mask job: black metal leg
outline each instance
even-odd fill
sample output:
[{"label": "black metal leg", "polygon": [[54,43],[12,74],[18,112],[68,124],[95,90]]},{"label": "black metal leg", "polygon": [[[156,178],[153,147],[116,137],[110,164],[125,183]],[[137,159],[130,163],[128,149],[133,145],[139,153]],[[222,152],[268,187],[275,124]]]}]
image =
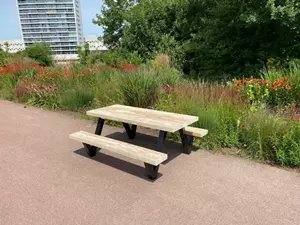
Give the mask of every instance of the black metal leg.
[{"label": "black metal leg", "polygon": [[[157,177],[158,173],[159,165],[158,166],[154,166],[150,164],[144,163],[145,165],[146,170],[148,178],[152,180],[155,180]],[[164,131],[160,131],[156,148],[157,151],[161,151],[163,143],[166,138],[167,134],[168,133]]]},{"label": "black metal leg", "polygon": [[165,132],[164,137],[164,142],[166,140],[167,136],[167,132]]},{"label": "black metal leg", "polygon": [[182,142],[183,148],[183,152],[186,154],[190,154],[191,152],[191,148],[189,148],[189,139],[187,135],[185,134],[184,133],[183,129],[182,129],[178,132],[180,132],[180,134]]},{"label": "black metal leg", "polygon": [[136,135],[136,130],[137,126],[136,125],[132,125],[132,127],[130,127],[130,125],[126,123],[123,123],[123,125],[129,138],[132,139],[134,139]]},{"label": "black metal leg", "polygon": [[157,177],[158,173],[159,165],[158,166],[154,166],[150,164],[144,163],[145,165],[146,170],[148,178],[152,180],[155,180]]},{"label": "black metal leg", "polygon": [[[86,147],[88,150],[88,155],[91,157],[95,156],[97,152],[98,148],[94,146],[93,146],[83,143],[84,147]],[[100,118],[98,120],[97,126],[95,132],[95,134],[100,135],[101,135],[103,129],[104,123],[104,119]]]},{"label": "black metal leg", "polygon": [[156,148],[157,151],[161,151],[163,143],[166,137],[167,133],[166,131],[160,131],[158,139],[158,142]]},{"label": "black metal leg", "polygon": [[101,118],[99,118],[98,121],[97,126],[95,132],[95,134],[100,135],[101,135],[104,124],[104,122],[105,120]]},{"label": "black metal leg", "polygon": [[194,137],[192,136],[188,136],[188,142],[190,146],[192,146],[194,141]]}]

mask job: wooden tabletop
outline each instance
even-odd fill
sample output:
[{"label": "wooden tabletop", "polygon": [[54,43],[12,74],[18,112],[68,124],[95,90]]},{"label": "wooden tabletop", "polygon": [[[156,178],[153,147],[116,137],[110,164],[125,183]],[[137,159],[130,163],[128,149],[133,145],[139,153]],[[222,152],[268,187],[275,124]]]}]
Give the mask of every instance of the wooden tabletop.
[{"label": "wooden tabletop", "polygon": [[115,121],[127,123],[145,127],[153,129],[165,131],[170,132],[175,132],[188,126],[195,122],[199,119],[197,116],[193,116],[173,113],[160,111],[141,108],[127,106],[121,105],[114,105],[110,106],[93,110],[87,112],[87,115]]}]

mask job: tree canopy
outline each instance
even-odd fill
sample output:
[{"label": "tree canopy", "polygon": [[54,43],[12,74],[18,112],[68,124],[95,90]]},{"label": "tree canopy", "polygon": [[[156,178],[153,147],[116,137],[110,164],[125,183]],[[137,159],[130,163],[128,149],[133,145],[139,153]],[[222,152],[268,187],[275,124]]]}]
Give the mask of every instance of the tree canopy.
[{"label": "tree canopy", "polygon": [[225,75],[244,76],[255,75],[264,65],[269,58],[274,58],[283,63],[293,58],[300,58],[300,4],[298,0],[250,0],[246,1],[236,0],[223,0],[219,1],[213,0],[142,0],[138,1],[130,0],[105,0],[103,8],[101,12],[93,22],[104,27],[103,41],[108,47],[121,49],[131,52],[136,52],[146,60],[151,58],[158,53],[164,53],[169,55],[187,72],[194,72],[203,76],[212,76],[221,77]]}]

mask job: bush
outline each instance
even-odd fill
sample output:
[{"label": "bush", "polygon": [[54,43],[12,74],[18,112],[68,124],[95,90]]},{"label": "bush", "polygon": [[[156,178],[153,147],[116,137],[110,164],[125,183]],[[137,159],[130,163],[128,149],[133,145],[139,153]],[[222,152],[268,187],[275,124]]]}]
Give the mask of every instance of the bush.
[{"label": "bush", "polygon": [[0,66],[4,66],[8,64],[9,57],[10,55],[9,53],[4,51],[0,48]]},{"label": "bush", "polygon": [[31,45],[25,49],[25,55],[30,58],[35,60],[42,66],[48,66],[52,65],[53,60],[51,55],[51,51],[49,46],[45,44],[33,44]]},{"label": "bush", "polygon": [[173,86],[179,83],[182,79],[183,78],[182,73],[174,68],[163,67],[161,68],[157,68],[157,75],[162,85],[167,85]]},{"label": "bush", "polygon": [[54,110],[59,108],[59,96],[55,93],[45,93],[41,94],[31,93],[27,98],[26,104],[33,106],[41,107],[42,108]]},{"label": "bush", "polygon": [[277,160],[282,166],[299,167],[300,167],[300,125],[293,125],[286,134],[285,134],[280,138],[276,140],[276,156]]},{"label": "bush", "polygon": [[25,82],[21,80],[20,81],[18,85],[16,85],[15,96],[20,98],[17,99],[25,102],[26,104],[43,108],[50,109],[54,110],[59,108],[57,88],[56,84],[35,84],[33,80],[31,80],[31,84],[27,84],[30,82]]},{"label": "bush", "polygon": [[296,71],[297,72],[291,72],[290,74],[272,82],[267,80],[261,79],[248,78],[241,80],[235,80],[234,87],[237,93],[242,96],[246,98],[251,104],[251,110],[254,111],[258,110],[261,108],[265,108],[266,104],[272,107],[277,106],[284,107],[296,102],[299,107],[300,97],[300,72]]},{"label": "bush", "polygon": [[12,77],[4,75],[0,75],[0,98],[8,99],[9,100],[13,100],[15,99],[14,92],[15,84],[16,86],[15,80],[14,80],[10,78]]},{"label": "bush", "polygon": [[95,54],[90,54],[87,61],[88,61],[89,64],[95,64],[114,65],[118,65],[122,64],[127,63],[138,65],[140,65],[143,61],[143,59],[135,52],[128,53],[128,52],[123,53],[123,52],[118,51],[114,50],[116,51],[109,51],[101,53]]},{"label": "bush", "polygon": [[121,94],[124,100],[124,104],[132,106],[147,108],[154,106],[158,98],[159,90],[160,87],[157,79],[152,72],[146,69],[142,69],[134,72],[126,73],[121,77],[119,85]]},{"label": "bush", "polygon": [[87,64],[90,53],[89,43],[88,45],[87,41],[82,48],[82,46],[78,46],[77,49],[79,60],[81,64]]},{"label": "bush", "polygon": [[244,149],[246,149],[248,155],[255,159],[267,161],[275,163],[277,161],[276,158],[275,142],[287,132],[289,125],[284,119],[278,116],[272,115],[266,111],[261,110],[254,113],[250,112],[241,120],[240,131],[240,141]]},{"label": "bush", "polygon": [[87,107],[91,105],[95,95],[93,92],[82,89],[77,89],[79,90],[71,90],[61,94],[60,99],[60,105],[62,109],[70,110],[74,111],[82,109]]}]

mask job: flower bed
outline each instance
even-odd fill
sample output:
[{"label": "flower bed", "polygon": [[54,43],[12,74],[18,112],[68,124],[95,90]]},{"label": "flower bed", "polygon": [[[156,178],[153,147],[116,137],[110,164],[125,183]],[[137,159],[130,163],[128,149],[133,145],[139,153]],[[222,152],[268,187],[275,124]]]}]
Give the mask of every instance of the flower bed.
[{"label": "flower bed", "polygon": [[[300,142],[299,123],[297,117],[300,97],[298,92],[300,83],[294,73],[274,80],[247,78],[242,80],[235,80],[233,86],[184,80],[179,71],[167,65],[138,66],[126,63],[86,66],[78,64],[62,67],[43,67],[33,63],[25,63],[20,64],[14,63],[0,68],[0,97],[19,102],[49,109],[71,110],[85,113],[86,109],[102,107],[116,103],[125,104],[199,116],[199,121],[194,126],[209,129],[209,135],[197,143],[203,149],[237,148],[249,157],[285,166],[300,167]],[[180,139],[175,134],[174,139]]]}]

